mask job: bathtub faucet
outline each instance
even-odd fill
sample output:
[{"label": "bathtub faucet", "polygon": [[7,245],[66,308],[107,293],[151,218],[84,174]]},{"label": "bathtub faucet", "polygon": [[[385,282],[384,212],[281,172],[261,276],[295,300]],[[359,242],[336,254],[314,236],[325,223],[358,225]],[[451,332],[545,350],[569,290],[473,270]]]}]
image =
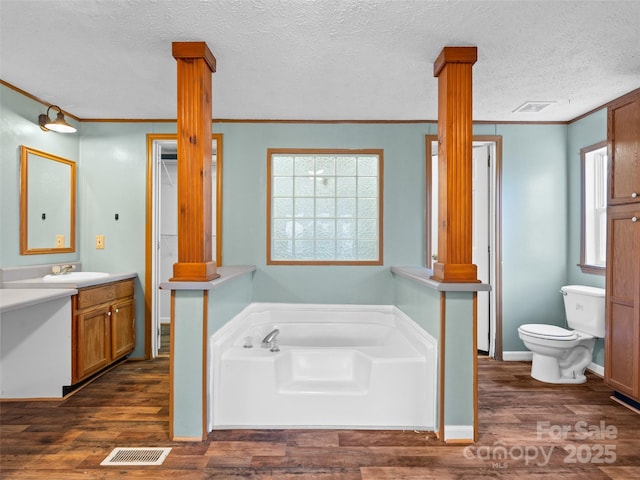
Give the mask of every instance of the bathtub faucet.
[{"label": "bathtub faucet", "polygon": [[275,328],[264,337],[262,341],[262,347],[265,348],[271,348],[273,344],[280,332],[279,329]]}]

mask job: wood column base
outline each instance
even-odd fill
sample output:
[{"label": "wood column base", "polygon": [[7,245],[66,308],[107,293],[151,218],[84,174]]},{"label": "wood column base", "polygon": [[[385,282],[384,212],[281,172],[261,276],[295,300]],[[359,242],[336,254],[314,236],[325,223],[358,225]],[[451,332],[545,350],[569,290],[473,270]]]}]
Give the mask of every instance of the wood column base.
[{"label": "wood column base", "polygon": [[212,261],[206,262],[191,263],[185,262],[178,262],[173,265],[173,276],[169,281],[179,282],[180,281],[209,281],[217,278],[220,276],[217,272],[217,268],[216,263]]},{"label": "wood column base", "polygon": [[445,283],[480,283],[477,277],[477,266],[474,264],[447,264],[438,262],[433,265],[433,274],[430,279]]}]

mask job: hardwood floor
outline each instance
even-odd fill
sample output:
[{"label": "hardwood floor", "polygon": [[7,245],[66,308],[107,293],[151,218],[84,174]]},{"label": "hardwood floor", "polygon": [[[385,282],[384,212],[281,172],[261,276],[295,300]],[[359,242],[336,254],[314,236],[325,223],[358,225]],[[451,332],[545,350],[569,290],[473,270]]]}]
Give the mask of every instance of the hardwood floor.
[{"label": "hardwood floor", "polygon": [[[179,443],[168,441],[168,358],[159,358],[152,361],[124,363],[63,401],[0,402],[0,479],[70,480],[81,479],[225,479],[394,480],[501,478],[515,479],[550,478],[567,480],[640,478],[640,415],[609,399],[611,392],[597,376],[589,375],[587,384],[571,386],[552,386],[530,379],[528,363],[498,362],[484,358],[479,361],[480,432],[478,442],[472,446],[441,445],[432,433],[409,431],[297,430],[240,430],[212,432],[205,442]],[[163,465],[150,467],[104,466],[99,465],[115,447],[173,447]]]}]

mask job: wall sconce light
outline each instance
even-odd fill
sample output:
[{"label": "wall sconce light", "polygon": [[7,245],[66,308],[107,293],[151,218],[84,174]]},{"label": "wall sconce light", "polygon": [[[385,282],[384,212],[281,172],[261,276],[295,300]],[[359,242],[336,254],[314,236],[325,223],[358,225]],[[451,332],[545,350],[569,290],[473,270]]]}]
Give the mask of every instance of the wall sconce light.
[{"label": "wall sconce light", "polygon": [[[66,122],[64,116],[59,106],[52,105],[48,107],[46,114],[40,114],[38,118],[38,122],[40,127],[43,131],[54,131],[60,133],[73,133],[77,131],[75,127]],[[52,109],[57,110],[57,117],[53,122],[49,117],[49,111]]]}]

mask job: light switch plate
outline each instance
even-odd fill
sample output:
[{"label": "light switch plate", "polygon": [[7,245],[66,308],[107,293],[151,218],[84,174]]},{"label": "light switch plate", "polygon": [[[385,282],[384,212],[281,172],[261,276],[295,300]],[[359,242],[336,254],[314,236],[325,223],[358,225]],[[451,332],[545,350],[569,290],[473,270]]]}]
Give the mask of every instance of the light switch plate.
[{"label": "light switch plate", "polygon": [[96,249],[104,249],[104,235],[96,235]]},{"label": "light switch plate", "polygon": [[64,246],[64,235],[56,235],[55,240],[55,244],[56,248],[63,248]]}]

